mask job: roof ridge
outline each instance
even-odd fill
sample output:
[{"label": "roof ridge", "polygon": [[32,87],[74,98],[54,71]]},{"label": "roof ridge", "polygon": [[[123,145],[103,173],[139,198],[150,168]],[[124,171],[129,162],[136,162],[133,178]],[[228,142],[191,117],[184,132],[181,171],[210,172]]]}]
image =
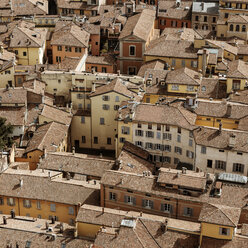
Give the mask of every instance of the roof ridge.
[{"label": "roof ridge", "polygon": [[71,32],[72,30],[72,28],[77,27],[78,28],[83,32],[85,32],[90,35],[87,31],[83,29],[83,31],[79,26],[75,25],[71,25],[70,32],[73,37],[78,41],[84,45],[86,48],[86,44],[85,44],[81,41]]},{"label": "roof ridge", "polygon": [[[230,220],[233,224],[234,225],[236,226],[232,219],[228,216],[227,215],[224,211],[223,213],[223,210],[219,208],[218,209]],[[230,206],[226,206],[224,207],[228,207]],[[219,205],[222,206],[224,205]]]},{"label": "roof ridge", "polygon": [[21,27],[17,26],[18,29],[26,36],[33,41],[36,45],[40,46],[41,45],[37,43],[33,38],[34,37],[30,37],[26,32],[23,32],[25,31],[21,29],[26,29],[30,31],[32,31],[32,30],[25,27]]}]

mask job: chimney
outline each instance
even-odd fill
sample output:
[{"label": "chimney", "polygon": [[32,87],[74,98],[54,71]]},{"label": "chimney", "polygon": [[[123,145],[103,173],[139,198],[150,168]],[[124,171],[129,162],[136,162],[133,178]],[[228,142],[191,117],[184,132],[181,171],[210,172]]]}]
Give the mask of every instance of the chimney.
[{"label": "chimney", "polygon": [[180,175],[179,171],[178,173],[177,171],[177,177],[181,176]]},{"label": "chimney", "polygon": [[142,217],[142,214],[144,213],[140,212],[140,217]]},{"label": "chimney", "polygon": [[3,216],[3,224],[6,225],[7,224],[7,220],[6,216]]},{"label": "chimney", "polygon": [[43,155],[45,159],[47,156],[47,152],[46,147],[43,147]]},{"label": "chimney", "polygon": [[72,154],[75,155],[75,147],[72,147]]},{"label": "chimney", "polygon": [[117,70],[117,75],[120,76],[120,70]]},{"label": "chimney", "polygon": [[101,152],[100,154],[100,158],[104,157],[103,156]]},{"label": "chimney", "polygon": [[104,212],[104,207],[102,207],[102,215]]},{"label": "chimney", "polygon": [[236,136],[233,134],[231,134],[229,138],[229,147],[233,148],[235,146],[236,142]]},{"label": "chimney", "polygon": [[92,92],[95,92],[96,88],[95,83],[93,83],[92,86]]},{"label": "chimney", "polygon": [[63,223],[60,223],[60,228],[59,229],[60,233],[63,233],[64,231],[64,227]]},{"label": "chimney", "polygon": [[182,167],[182,174],[186,174],[187,168],[186,167]]},{"label": "chimney", "polygon": [[231,115],[232,108],[231,104],[227,104],[227,108],[226,115],[229,116]]},{"label": "chimney", "polygon": [[204,10],[204,2],[202,2],[201,5],[201,9]]},{"label": "chimney", "polygon": [[207,50],[205,49],[203,49],[202,64],[202,72],[203,76],[205,76],[207,64]]},{"label": "chimney", "polygon": [[23,185],[23,179],[19,179],[19,184],[21,188]]},{"label": "chimney", "polygon": [[70,178],[70,172],[67,172],[66,175],[66,179],[69,180],[70,180],[71,176]]},{"label": "chimney", "polygon": [[219,125],[219,132],[223,131],[222,130],[222,122],[220,122]]},{"label": "chimney", "polygon": [[45,227],[46,225],[46,230],[48,230],[49,226],[49,224],[46,220]]},{"label": "chimney", "polygon": [[13,209],[11,209],[10,214],[11,214],[11,218],[14,219],[15,217],[15,210]]}]

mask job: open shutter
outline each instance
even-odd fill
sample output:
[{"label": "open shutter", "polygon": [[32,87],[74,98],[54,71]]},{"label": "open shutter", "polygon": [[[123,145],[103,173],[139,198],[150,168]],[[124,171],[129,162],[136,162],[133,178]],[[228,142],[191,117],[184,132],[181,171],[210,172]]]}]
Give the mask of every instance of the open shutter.
[{"label": "open shutter", "polygon": [[173,205],[170,204],[170,213],[173,213]]},{"label": "open shutter", "polygon": [[125,195],[124,198],[124,202],[127,203],[128,201],[128,196]]},{"label": "open shutter", "polygon": [[186,217],[187,213],[187,207],[185,207],[184,210],[184,214]]},{"label": "open shutter", "polygon": [[136,205],[136,198],[134,196],[132,200],[133,200],[133,205]]},{"label": "open shutter", "polygon": [[146,206],[145,201],[146,200],[142,199],[142,207],[145,207]]},{"label": "open shutter", "polygon": [[219,235],[222,235],[222,228],[220,226],[219,231]]}]

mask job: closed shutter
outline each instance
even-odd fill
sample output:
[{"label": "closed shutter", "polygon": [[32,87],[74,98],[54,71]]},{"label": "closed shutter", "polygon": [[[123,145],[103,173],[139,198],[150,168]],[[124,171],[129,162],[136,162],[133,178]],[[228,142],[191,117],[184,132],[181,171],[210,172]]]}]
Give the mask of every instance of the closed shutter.
[{"label": "closed shutter", "polygon": [[220,226],[219,231],[219,235],[222,235],[222,228]]},{"label": "closed shutter", "polygon": [[230,228],[227,228],[227,236],[230,236]]},{"label": "closed shutter", "polygon": [[128,196],[125,195],[124,198],[124,202],[127,203],[128,201]]},{"label": "closed shutter", "polygon": [[142,201],[142,207],[145,207],[146,206],[145,202],[146,202],[143,198]]},{"label": "closed shutter", "polygon": [[170,205],[170,213],[173,213],[173,205]]},{"label": "closed shutter", "polygon": [[236,170],[236,164],[234,162],[233,167],[233,172],[237,171]]},{"label": "closed shutter", "polygon": [[150,201],[150,206],[152,210],[154,206],[154,205],[153,201]]},{"label": "closed shutter", "polygon": [[133,202],[133,205],[136,205],[136,198],[134,197],[132,198]]},{"label": "closed shutter", "polygon": [[187,215],[187,207],[185,207],[184,210],[184,215]]},{"label": "closed shutter", "polygon": [[141,129],[141,135],[143,138],[144,133],[143,129],[142,131]]},{"label": "closed shutter", "polygon": [[163,203],[161,203],[161,211],[165,211],[165,207]]},{"label": "closed shutter", "polygon": [[241,167],[241,173],[245,172],[244,171],[244,164],[242,164]]}]

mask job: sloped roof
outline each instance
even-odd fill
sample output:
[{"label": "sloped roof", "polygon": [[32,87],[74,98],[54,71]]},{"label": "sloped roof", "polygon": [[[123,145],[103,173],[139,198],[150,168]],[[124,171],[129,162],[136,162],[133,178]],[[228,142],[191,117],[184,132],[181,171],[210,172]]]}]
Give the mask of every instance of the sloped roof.
[{"label": "sloped roof", "polygon": [[145,9],[144,9],[141,14],[138,14],[133,16],[128,19],[119,37],[119,39],[123,39],[128,36],[133,35],[145,41],[147,41],[147,39],[151,31],[154,26],[154,24],[156,12],[155,10]]},{"label": "sloped roof", "polygon": [[230,23],[245,24],[247,24],[248,22],[248,17],[246,15],[242,15],[238,14],[240,15],[232,15],[228,18],[227,22]]},{"label": "sloped roof", "polygon": [[121,79],[119,78],[115,78],[115,79],[111,81],[111,82],[107,84],[96,88],[96,91],[90,94],[90,97],[92,97],[104,94],[110,92],[115,92],[126,96],[130,98],[134,95],[134,93],[128,90],[127,86],[123,84]]},{"label": "sloped roof", "polygon": [[220,225],[236,227],[238,224],[240,216],[241,210],[242,209],[238,208],[231,207],[215,204],[204,204],[201,210],[200,215],[198,221],[203,222]]},{"label": "sloped roof", "polygon": [[235,60],[228,63],[227,77],[236,78],[244,78],[244,79],[248,78],[248,66],[245,61],[239,60]]},{"label": "sloped roof", "polygon": [[48,152],[55,152],[60,144],[66,137],[68,130],[68,126],[55,122],[51,122],[38,127],[37,129],[34,133],[32,138],[31,139],[28,143],[25,152],[26,153],[36,150],[44,151],[43,150],[45,147]]},{"label": "sloped roof", "polygon": [[194,85],[199,86],[201,81],[199,73],[186,67],[171,71],[169,71],[166,76],[165,82],[168,84],[177,84],[190,85]]},{"label": "sloped roof", "polygon": [[83,47],[88,47],[90,35],[87,31],[83,30],[79,27],[76,25],[72,23],[68,23],[70,24],[63,25],[56,29],[52,37],[51,41],[51,45],[59,45],[68,46]]},{"label": "sloped roof", "polygon": [[36,47],[38,48],[42,46],[46,40],[46,33],[47,33],[46,29],[32,29],[21,27],[15,27],[13,31],[11,37],[10,43],[10,47],[14,48],[17,47]]}]

